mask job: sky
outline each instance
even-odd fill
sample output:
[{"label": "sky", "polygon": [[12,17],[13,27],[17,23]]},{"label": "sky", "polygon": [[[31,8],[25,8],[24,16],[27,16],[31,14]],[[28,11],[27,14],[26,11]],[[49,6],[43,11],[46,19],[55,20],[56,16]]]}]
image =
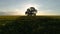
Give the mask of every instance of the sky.
[{"label": "sky", "polygon": [[25,13],[26,9],[30,7],[34,7],[38,10],[37,15],[60,15],[60,0],[0,0],[0,15],[25,15]]}]

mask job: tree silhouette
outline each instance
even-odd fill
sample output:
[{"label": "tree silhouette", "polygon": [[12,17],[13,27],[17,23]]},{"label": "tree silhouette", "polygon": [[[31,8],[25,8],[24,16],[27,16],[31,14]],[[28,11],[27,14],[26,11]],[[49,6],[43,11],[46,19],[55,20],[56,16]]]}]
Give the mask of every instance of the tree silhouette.
[{"label": "tree silhouette", "polygon": [[30,7],[30,9],[29,7],[25,13],[27,16],[36,16],[37,11],[34,7]]}]

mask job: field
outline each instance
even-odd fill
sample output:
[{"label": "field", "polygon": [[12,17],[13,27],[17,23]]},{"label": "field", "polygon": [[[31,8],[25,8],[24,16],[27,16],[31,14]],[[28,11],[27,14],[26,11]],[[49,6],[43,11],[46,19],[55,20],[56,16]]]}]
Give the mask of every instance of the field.
[{"label": "field", "polygon": [[0,16],[0,34],[60,34],[60,16]]}]

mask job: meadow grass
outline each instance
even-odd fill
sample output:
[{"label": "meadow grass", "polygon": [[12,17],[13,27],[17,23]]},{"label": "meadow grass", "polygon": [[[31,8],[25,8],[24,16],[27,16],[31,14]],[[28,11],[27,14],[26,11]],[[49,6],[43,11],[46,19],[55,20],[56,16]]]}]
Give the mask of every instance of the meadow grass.
[{"label": "meadow grass", "polygon": [[0,34],[60,34],[60,16],[0,16]]}]

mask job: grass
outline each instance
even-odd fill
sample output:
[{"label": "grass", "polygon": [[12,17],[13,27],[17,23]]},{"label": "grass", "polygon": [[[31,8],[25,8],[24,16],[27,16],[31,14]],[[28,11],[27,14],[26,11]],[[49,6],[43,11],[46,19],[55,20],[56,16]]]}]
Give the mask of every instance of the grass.
[{"label": "grass", "polygon": [[0,16],[0,34],[60,34],[60,16]]}]

